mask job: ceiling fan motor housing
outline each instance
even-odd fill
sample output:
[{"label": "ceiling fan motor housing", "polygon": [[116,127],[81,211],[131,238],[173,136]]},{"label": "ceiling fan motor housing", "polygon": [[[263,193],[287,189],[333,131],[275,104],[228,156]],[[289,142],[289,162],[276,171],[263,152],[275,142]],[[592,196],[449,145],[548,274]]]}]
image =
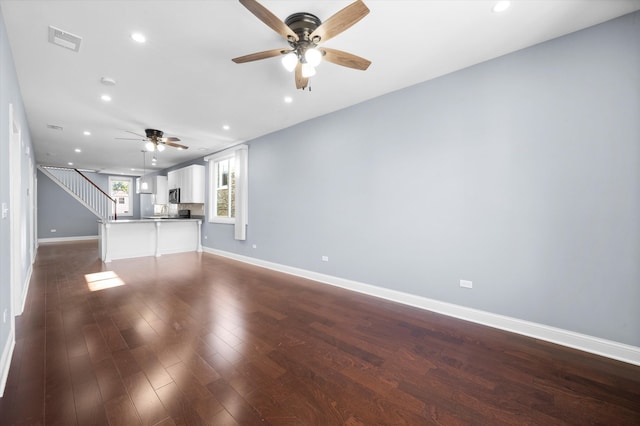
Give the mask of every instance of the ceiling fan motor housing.
[{"label": "ceiling fan motor housing", "polygon": [[318,36],[313,38],[318,40],[311,40],[309,37],[321,23],[321,20],[315,15],[305,12],[299,12],[291,15],[286,18],[285,23],[298,37],[297,41],[289,37],[288,41],[294,52],[298,57],[299,61],[302,63],[306,63],[305,53],[308,49],[317,47],[317,43],[320,41]]},{"label": "ceiling fan motor housing", "polygon": [[145,131],[146,137],[155,141],[163,137],[163,131],[158,130],[154,129],[145,129]]},{"label": "ceiling fan motor housing", "polygon": [[321,20],[315,15],[305,12],[299,12],[291,15],[286,18],[285,23],[290,29],[298,35],[300,41],[309,41],[309,35],[321,24]]}]

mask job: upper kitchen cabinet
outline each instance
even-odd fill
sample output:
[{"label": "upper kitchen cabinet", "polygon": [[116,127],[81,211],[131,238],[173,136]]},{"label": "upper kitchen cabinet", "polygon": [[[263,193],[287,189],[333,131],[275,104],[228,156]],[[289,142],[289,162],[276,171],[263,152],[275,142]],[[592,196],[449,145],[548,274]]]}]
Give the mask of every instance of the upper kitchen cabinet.
[{"label": "upper kitchen cabinet", "polygon": [[180,169],[168,172],[168,189],[180,188],[180,203],[205,203],[205,167],[201,165],[192,165]]}]

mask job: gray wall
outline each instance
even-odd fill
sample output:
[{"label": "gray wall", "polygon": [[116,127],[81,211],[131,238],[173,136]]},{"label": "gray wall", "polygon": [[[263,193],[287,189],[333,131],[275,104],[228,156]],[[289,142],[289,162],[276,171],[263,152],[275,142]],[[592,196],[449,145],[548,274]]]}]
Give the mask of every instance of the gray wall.
[{"label": "gray wall", "polygon": [[[0,190],[0,203],[5,203],[9,208],[9,217],[0,219],[0,356],[10,342],[10,337],[13,324],[10,318],[16,315],[11,305],[10,256],[12,249],[17,251],[22,261],[16,278],[22,288],[17,289],[17,293],[23,293],[31,270],[31,256],[35,251],[35,231],[30,219],[34,217],[34,212],[29,203],[29,198],[35,189],[31,186],[30,182],[34,168],[33,151],[20,91],[2,14],[0,9],[0,130]],[[10,131],[9,104],[13,105],[15,119],[21,130],[21,138],[19,172],[19,176],[10,176]],[[19,240],[12,248],[10,240],[10,216],[17,218],[19,225]],[[18,204],[11,205],[11,194],[14,190],[18,195]],[[7,322],[2,321],[4,310],[8,313]],[[4,367],[9,365],[0,365],[0,377],[2,377]],[[15,183],[10,186],[10,178],[17,178]]]},{"label": "gray wall", "polygon": [[[204,224],[205,246],[319,272],[640,346],[640,173],[640,13],[636,13],[527,49],[250,141],[250,212],[247,242],[234,241],[232,225]],[[459,279],[473,280],[473,290],[460,289]],[[6,171],[6,142],[2,139],[2,171]],[[321,255],[328,255],[330,262],[320,262]],[[0,191],[7,191],[5,179]]]},{"label": "gray wall", "polygon": [[[203,228],[205,246],[345,278],[638,346],[640,337],[640,13],[636,13],[312,120],[250,142],[249,165],[249,214],[248,241],[234,241],[232,225],[206,224]],[[473,280],[473,290],[459,288],[459,279]],[[321,262],[321,255],[329,255],[330,262]]]},{"label": "gray wall", "polygon": [[[98,230],[97,217],[85,208],[81,204],[44,174],[38,171],[38,238],[56,238],[98,236]],[[96,174],[91,174],[90,179],[95,180]],[[53,228],[57,232],[50,232]]]},{"label": "gray wall", "polygon": [[[45,175],[38,171],[38,238],[63,238],[93,236],[98,236],[97,217]],[[85,172],[85,175],[96,184],[99,188],[108,193],[109,188],[108,181],[109,175]],[[132,210],[134,216],[122,218],[126,219],[140,219],[140,203],[139,197],[134,190]],[[132,178],[135,186],[135,176],[124,176]],[[50,232],[54,228],[57,232]]]}]

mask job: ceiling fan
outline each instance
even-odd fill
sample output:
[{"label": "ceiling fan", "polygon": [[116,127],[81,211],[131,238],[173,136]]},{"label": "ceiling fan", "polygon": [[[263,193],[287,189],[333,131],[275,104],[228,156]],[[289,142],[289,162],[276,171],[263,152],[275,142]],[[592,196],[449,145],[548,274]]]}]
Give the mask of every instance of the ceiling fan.
[{"label": "ceiling fan", "polygon": [[310,13],[304,12],[295,13],[287,17],[284,22],[255,0],[239,0],[242,5],[268,26],[286,39],[289,44],[290,48],[268,50],[238,57],[231,60],[236,63],[244,63],[282,55],[282,63],[288,71],[295,71],[295,83],[297,89],[305,89],[308,85],[309,78],[315,74],[315,67],[323,60],[339,65],[359,70],[366,70],[372,62],[368,60],[344,51],[317,46],[341,33],[359,21],[369,13],[369,9],[361,0],[357,0],[336,13],[323,22],[316,16]]},{"label": "ceiling fan", "polygon": [[189,147],[176,143],[181,140],[176,137],[163,137],[163,131],[155,129],[145,129],[145,136],[139,134],[134,132],[126,131],[144,139],[120,138],[115,139],[128,140],[139,140],[146,141],[145,147],[147,151],[162,151],[165,149],[165,145],[177,148],[183,150]]}]

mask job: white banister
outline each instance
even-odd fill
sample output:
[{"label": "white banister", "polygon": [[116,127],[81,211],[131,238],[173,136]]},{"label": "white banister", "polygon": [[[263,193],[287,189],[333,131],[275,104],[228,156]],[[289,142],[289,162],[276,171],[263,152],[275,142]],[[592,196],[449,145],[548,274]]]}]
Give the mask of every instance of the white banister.
[{"label": "white banister", "polygon": [[78,170],[61,167],[45,166],[39,165],[37,168],[50,178],[98,217],[104,220],[117,219],[115,212],[115,205],[116,201]]}]

